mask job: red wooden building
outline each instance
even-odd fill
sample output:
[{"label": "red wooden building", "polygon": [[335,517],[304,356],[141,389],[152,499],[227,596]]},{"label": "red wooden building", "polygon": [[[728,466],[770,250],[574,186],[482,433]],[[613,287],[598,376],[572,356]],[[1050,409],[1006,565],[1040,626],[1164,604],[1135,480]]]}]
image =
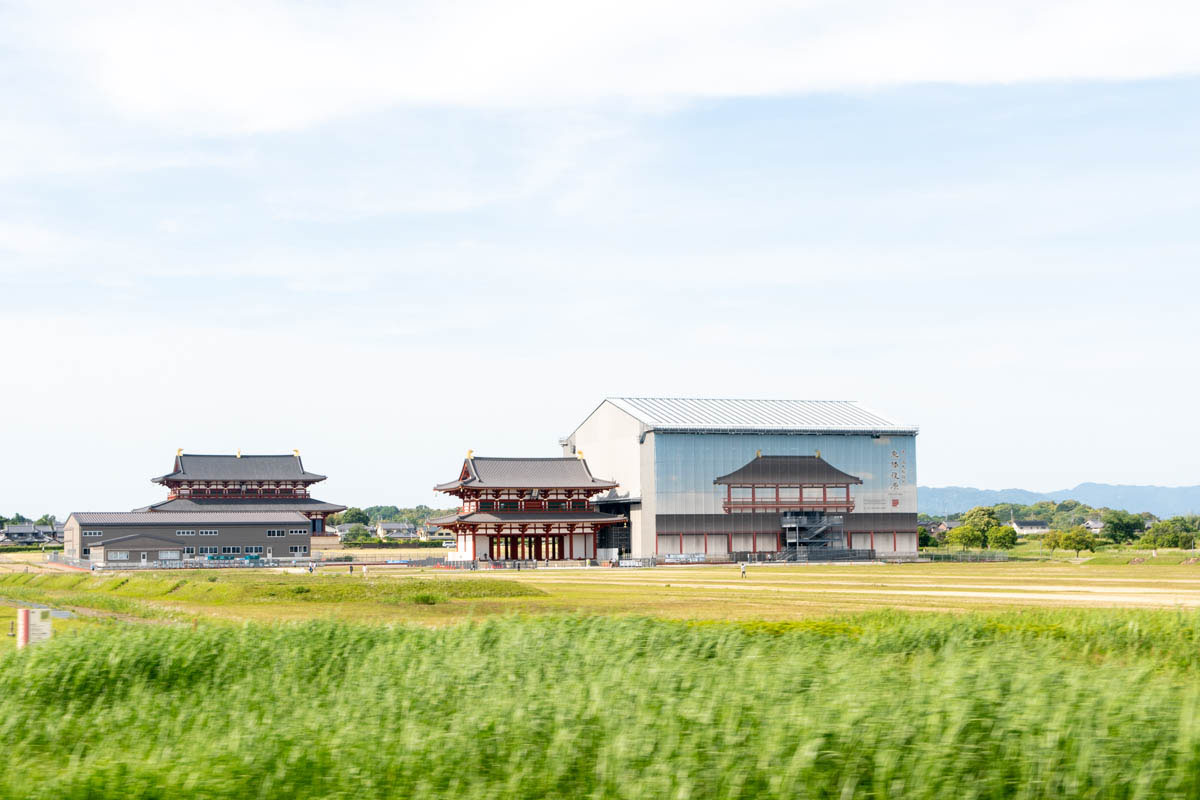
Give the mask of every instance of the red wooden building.
[{"label": "red wooden building", "polygon": [[457,480],[437,485],[435,490],[459,497],[462,505],[456,514],[428,520],[456,535],[458,546],[452,558],[463,560],[560,560],[596,558],[597,532],[606,526],[624,523],[626,517],[596,511],[591,505],[591,497],[616,487],[617,483],[593,477],[583,458],[475,458],[469,452]]},{"label": "red wooden building", "polygon": [[[852,542],[843,529],[844,518],[840,515],[852,513],[855,507],[851,486],[863,484],[862,479],[838,469],[821,458],[819,449],[814,456],[765,456],[759,451],[754,459],[733,472],[715,479],[714,484],[726,487],[722,505],[724,512],[749,523],[752,552],[760,549],[760,528],[768,537],[765,549],[778,550],[786,548],[819,546],[849,548]],[[733,534],[729,533],[728,547],[733,548]]]},{"label": "red wooden building", "polygon": [[820,457],[819,452],[812,456],[763,456],[760,451],[756,458],[732,473],[716,478],[714,484],[726,486],[726,495],[721,505],[726,513],[752,512],[819,511],[831,513],[851,513],[854,509],[854,501],[850,489],[851,485],[862,484],[862,479],[839,470]]},{"label": "red wooden building", "polygon": [[326,476],[309,472],[304,468],[298,450],[289,455],[242,455],[240,451],[232,455],[188,454],[178,450],[170,472],[151,480],[167,488],[167,499],[134,511],[155,512],[191,512],[196,511],[237,512],[241,511],[266,512],[298,511],[310,519],[312,533],[323,534],[325,516],[345,510],[344,506],[319,500],[310,495],[310,485],[326,480]]}]

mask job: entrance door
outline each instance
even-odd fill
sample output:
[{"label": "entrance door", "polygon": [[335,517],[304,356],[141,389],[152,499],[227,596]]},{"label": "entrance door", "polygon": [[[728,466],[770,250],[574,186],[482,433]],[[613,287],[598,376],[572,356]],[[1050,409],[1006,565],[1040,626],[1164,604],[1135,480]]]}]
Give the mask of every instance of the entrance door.
[{"label": "entrance door", "polygon": [[140,553],[140,560],[142,564],[146,564],[148,561],[148,553],[144,551]]},{"label": "entrance door", "polygon": [[273,547],[267,547],[266,550],[266,558],[271,559],[273,555],[272,548]]}]

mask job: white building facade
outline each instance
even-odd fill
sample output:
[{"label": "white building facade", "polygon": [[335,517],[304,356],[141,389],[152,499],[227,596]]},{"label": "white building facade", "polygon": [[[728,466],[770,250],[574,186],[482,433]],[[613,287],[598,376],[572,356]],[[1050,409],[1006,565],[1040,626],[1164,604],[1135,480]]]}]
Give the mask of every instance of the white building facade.
[{"label": "white building facade", "polygon": [[616,482],[619,488],[592,500],[599,509],[628,516],[628,528],[611,532],[622,539],[606,543],[634,556],[714,556],[776,551],[795,544],[787,530],[797,517],[807,517],[814,531],[820,526],[823,546],[873,551],[881,557],[917,554],[916,426],[902,424],[852,401],[744,400],[626,397],[606,399],[561,443],[564,455],[583,455],[593,470]]}]

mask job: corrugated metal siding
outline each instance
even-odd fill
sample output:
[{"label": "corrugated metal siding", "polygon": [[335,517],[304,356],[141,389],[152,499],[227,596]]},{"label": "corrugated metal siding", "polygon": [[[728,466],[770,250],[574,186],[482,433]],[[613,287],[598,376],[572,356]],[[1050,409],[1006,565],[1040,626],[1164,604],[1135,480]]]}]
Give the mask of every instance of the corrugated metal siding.
[{"label": "corrugated metal siding", "polygon": [[643,398],[623,397],[608,400],[653,430],[750,430],[818,432],[880,432],[911,435],[917,432],[916,426],[899,423],[865,407],[854,401],[671,398]]}]

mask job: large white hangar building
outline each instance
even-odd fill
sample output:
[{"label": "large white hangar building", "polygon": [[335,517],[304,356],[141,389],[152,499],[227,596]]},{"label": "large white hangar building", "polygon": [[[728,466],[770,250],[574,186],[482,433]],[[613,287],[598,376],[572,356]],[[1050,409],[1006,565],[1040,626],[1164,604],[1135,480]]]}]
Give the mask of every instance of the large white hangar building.
[{"label": "large white hangar building", "polygon": [[610,530],[600,546],[617,547],[635,557],[770,552],[791,547],[873,550],[880,556],[917,554],[916,426],[903,424],[853,401],[639,398],[606,398],[568,437],[560,441],[565,455],[585,456],[593,472],[617,483],[619,487],[592,500],[600,510],[628,515],[629,527]]}]

